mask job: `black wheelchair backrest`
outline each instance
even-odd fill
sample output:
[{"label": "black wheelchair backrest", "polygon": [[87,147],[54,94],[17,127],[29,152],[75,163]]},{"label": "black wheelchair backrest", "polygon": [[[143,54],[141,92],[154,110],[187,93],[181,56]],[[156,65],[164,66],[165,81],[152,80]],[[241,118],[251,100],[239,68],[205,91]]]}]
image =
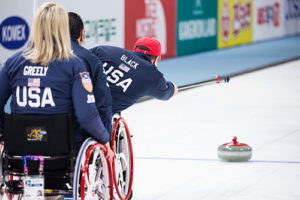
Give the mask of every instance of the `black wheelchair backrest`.
[{"label": "black wheelchair backrest", "polygon": [[42,115],[6,114],[4,122],[4,152],[9,155],[33,155],[56,156],[67,155],[72,153],[74,144],[74,117],[70,114]]}]

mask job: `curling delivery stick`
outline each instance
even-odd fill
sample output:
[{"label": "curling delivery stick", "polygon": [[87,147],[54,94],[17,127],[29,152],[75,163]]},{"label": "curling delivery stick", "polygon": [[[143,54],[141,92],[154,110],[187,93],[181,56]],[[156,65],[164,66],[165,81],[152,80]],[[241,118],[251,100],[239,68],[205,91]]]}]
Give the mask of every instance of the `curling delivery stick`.
[{"label": "curling delivery stick", "polygon": [[195,83],[179,87],[179,91],[182,91],[196,87],[201,86],[213,84],[228,83],[230,79],[230,77],[228,76],[221,76],[217,75],[214,79],[211,79]]}]

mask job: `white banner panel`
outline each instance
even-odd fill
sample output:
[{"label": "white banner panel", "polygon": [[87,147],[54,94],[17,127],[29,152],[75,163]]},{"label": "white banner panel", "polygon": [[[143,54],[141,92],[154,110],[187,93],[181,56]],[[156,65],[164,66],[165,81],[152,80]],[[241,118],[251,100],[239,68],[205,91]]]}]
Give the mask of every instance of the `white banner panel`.
[{"label": "white banner panel", "polygon": [[[82,45],[87,48],[91,48],[100,45],[111,45],[115,46],[124,47],[124,0],[84,0],[86,1],[78,0],[55,0],[65,8],[69,12],[74,12],[80,15],[84,23],[85,33],[85,41]],[[38,0],[38,6],[47,1],[48,0]]]},{"label": "white banner panel", "polygon": [[291,35],[295,34],[300,33],[300,0],[284,0],[284,22],[286,33],[286,35]]},{"label": "white banner panel", "polygon": [[7,58],[23,48],[27,41],[29,36],[30,28],[33,16],[33,0],[1,0],[0,13],[0,69]]},{"label": "white banner panel", "polygon": [[253,19],[254,17],[253,39],[253,41],[257,41],[262,40],[269,39],[277,37],[281,37],[285,34],[284,27],[284,0],[255,0],[254,3],[254,9],[253,7],[254,14]]}]

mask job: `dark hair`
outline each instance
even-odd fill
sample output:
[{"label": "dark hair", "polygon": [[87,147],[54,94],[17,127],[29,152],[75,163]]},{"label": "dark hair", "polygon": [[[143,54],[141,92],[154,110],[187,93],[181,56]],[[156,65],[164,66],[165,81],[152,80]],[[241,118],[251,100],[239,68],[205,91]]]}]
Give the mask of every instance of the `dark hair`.
[{"label": "dark hair", "polygon": [[80,33],[84,28],[83,22],[80,16],[77,14],[73,12],[69,12],[68,14],[69,20],[69,27],[71,39],[72,38],[78,39],[80,37]]},{"label": "dark hair", "polygon": [[[147,47],[142,45],[138,45],[137,47],[136,45],[136,49],[145,50],[143,51],[148,51],[151,50]],[[151,61],[155,59],[157,56],[149,55],[147,53],[147,57],[148,55]]]}]

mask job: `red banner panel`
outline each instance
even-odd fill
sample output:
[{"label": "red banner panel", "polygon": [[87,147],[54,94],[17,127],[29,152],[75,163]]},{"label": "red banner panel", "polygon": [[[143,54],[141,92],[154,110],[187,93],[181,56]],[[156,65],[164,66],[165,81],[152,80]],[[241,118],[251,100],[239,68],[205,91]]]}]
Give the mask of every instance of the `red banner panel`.
[{"label": "red banner panel", "polygon": [[132,50],[134,43],[138,38],[147,36],[155,38],[161,42],[162,48],[162,58],[170,57],[174,57],[176,54],[176,47],[175,43],[176,39],[176,0],[126,0],[125,3],[125,48]]}]

